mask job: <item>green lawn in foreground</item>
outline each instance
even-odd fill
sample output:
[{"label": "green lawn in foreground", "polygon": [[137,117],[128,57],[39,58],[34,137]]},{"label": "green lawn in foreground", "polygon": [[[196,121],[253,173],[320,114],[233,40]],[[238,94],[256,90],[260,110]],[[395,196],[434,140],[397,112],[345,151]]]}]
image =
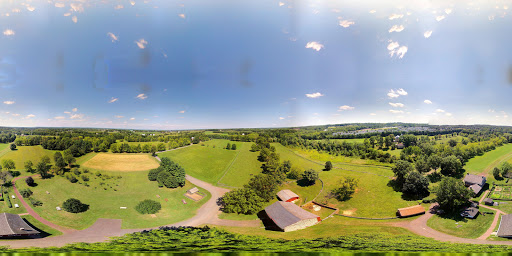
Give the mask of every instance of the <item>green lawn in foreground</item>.
[{"label": "green lawn in foreground", "polygon": [[491,151],[487,152],[480,156],[477,156],[471,159],[465,164],[464,168],[468,173],[475,174],[479,174],[484,172],[490,174],[493,168],[497,166],[499,167],[502,162],[512,159],[512,143],[510,144],[506,144]]},{"label": "green lawn in foreground", "polygon": [[[432,228],[438,231],[455,236],[465,238],[477,238],[484,234],[490,226],[495,216],[494,214],[487,214],[485,215],[479,214],[476,219],[469,219],[461,217],[460,214],[453,214],[445,217],[441,216],[435,215],[428,220],[427,225]],[[489,209],[481,208],[480,211],[483,212],[489,212],[493,211]]]},{"label": "green lawn in foreground", "polygon": [[[139,172],[102,172],[102,176],[98,177],[94,174],[88,173],[90,179],[88,187],[83,184],[71,183],[66,179],[60,176],[56,176],[50,179],[36,179],[37,186],[30,189],[34,192],[33,197],[43,202],[43,206],[33,207],[36,212],[46,219],[60,225],[77,229],[83,229],[89,227],[99,218],[123,219],[122,228],[150,228],[173,223],[187,219],[195,215],[196,210],[210,198],[209,193],[203,189],[199,190],[209,196],[198,202],[194,202],[183,195],[186,191],[195,186],[187,182],[183,188],[171,189],[158,187],[156,182],[150,182],[147,178],[148,170]],[[156,214],[156,218],[136,212],[134,208],[143,199],[151,199],[162,203],[162,209]],[[90,206],[88,211],[76,214],[56,210],[67,198],[75,198]],[[16,182],[19,189],[28,187],[22,179]],[[181,203],[184,198],[187,204]],[[113,178],[105,178],[106,174]],[[120,207],[127,207],[127,209],[120,209]],[[122,178],[118,179],[119,174]],[[168,202],[164,201],[167,197]]]},{"label": "green lawn in foreground", "polygon": [[242,142],[237,142],[237,150],[231,150],[223,149],[229,141],[225,140],[212,140],[210,141],[204,142],[204,146],[197,144],[185,148],[164,152],[157,155],[160,157],[168,157],[175,162],[181,165],[189,175],[212,184],[216,184],[222,176],[241,148]]},{"label": "green lawn in foreground", "polygon": [[0,143],[0,157],[4,155],[5,154],[10,151],[9,144],[7,143]]},{"label": "green lawn in foreground", "polygon": [[[9,188],[4,187],[3,190],[5,193],[7,190],[8,194],[4,194],[4,200],[0,202],[0,213],[5,212],[14,214],[18,214],[25,213],[27,212],[23,205],[21,204],[20,200],[15,194],[12,187],[7,187]],[[12,204],[12,208],[9,208],[7,202],[7,197],[9,197],[9,199]],[[15,208],[15,204],[19,204],[19,208]],[[15,199],[12,198],[12,195],[15,195]]]},{"label": "green lawn in foreground", "polygon": [[34,166],[40,161],[41,157],[45,155],[49,156],[53,164],[53,155],[58,151],[48,150],[44,149],[42,146],[38,145],[39,146],[19,146],[16,150],[7,152],[7,153],[0,157],[0,162],[4,159],[12,159],[15,163],[17,170],[24,170],[24,163],[29,160],[33,162]]}]

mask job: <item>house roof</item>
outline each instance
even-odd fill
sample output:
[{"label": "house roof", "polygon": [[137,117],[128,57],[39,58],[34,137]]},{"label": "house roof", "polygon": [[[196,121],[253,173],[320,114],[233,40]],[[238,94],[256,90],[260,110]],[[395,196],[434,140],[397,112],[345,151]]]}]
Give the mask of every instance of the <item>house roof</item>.
[{"label": "house roof", "polygon": [[265,208],[265,211],[267,214],[274,222],[278,227],[284,230],[286,227],[302,220],[311,219],[316,219],[320,217],[305,210],[293,203],[289,202],[278,201]]},{"label": "house roof", "polygon": [[463,216],[473,218],[478,214],[479,210],[477,208],[473,207],[468,207],[464,209],[464,211],[460,214]]},{"label": "house roof", "polygon": [[7,213],[0,213],[0,235],[26,235],[39,234],[40,232],[29,226],[19,215]]},{"label": "house roof", "polygon": [[474,191],[475,194],[477,194],[482,190],[482,186],[478,185],[479,184],[474,184],[468,187],[470,188],[470,189]]},{"label": "house roof", "polygon": [[277,195],[282,201],[288,201],[290,199],[294,198],[298,198],[299,196],[290,190],[282,190],[278,192]]},{"label": "house roof", "polygon": [[478,184],[482,186],[485,184],[486,180],[487,179],[483,176],[470,174],[467,174],[464,178],[464,182],[470,184]]},{"label": "house roof", "polygon": [[486,198],[482,201],[485,203],[489,203],[492,204],[493,202],[494,201],[490,198]]},{"label": "house roof", "polygon": [[193,194],[199,192],[199,189],[196,187],[193,188],[188,190],[187,192],[191,194]]},{"label": "house roof", "polygon": [[502,215],[500,224],[497,232],[497,236],[502,237],[511,237],[512,235],[512,214],[508,214],[506,215]]},{"label": "house roof", "polygon": [[403,217],[415,215],[425,213],[425,210],[423,206],[419,205],[415,205],[410,207],[402,208],[398,209],[398,212],[401,217]]}]

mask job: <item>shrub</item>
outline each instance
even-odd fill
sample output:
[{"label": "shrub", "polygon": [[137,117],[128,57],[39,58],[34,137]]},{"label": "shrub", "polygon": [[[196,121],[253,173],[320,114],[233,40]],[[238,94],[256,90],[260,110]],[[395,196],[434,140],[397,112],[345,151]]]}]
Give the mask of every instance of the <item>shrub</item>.
[{"label": "shrub", "polygon": [[29,199],[30,203],[34,206],[42,206],[43,204],[42,202],[32,197],[30,198]]},{"label": "shrub", "polygon": [[147,199],[138,203],[136,207],[135,206],[136,211],[137,211],[142,214],[154,214],[158,212],[161,208],[161,204],[158,202],[151,200]]},{"label": "shrub", "polygon": [[15,177],[20,176],[21,173],[19,171],[15,171],[11,170],[9,171],[8,172],[12,175],[10,176]]},{"label": "shrub", "polygon": [[156,181],[159,173],[163,170],[163,169],[159,167],[160,168],[153,169],[149,171],[148,175],[148,179],[151,181]]},{"label": "shrub", "polygon": [[71,198],[62,203],[62,208],[66,211],[72,213],[78,213],[87,211],[89,207],[89,205],[85,204],[83,204],[80,200],[72,198]]},{"label": "shrub", "polygon": [[72,183],[76,183],[78,180],[74,174],[70,173],[66,173],[65,177]]},{"label": "shrub", "polygon": [[12,204],[8,195],[6,195],[4,196],[7,204],[8,208],[12,208]]},{"label": "shrub", "polygon": [[100,177],[102,174],[98,171],[94,174],[98,177]]},{"label": "shrub", "polygon": [[83,181],[86,182],[90,180],[88,175],[83,174],[83,175],[80,176]]},{"label": "shrub", "polygon": [[76,167],[73,171],[73,173],[77,176],[79,176],[81,173],[82,172],[78,169]]},{"label": "shrub", "polygon": [[287,178],[290,179],[296,180],[300,179],[302,175],[302,171],[297,167],[293,166],[291,169],[291,171],[287,173]]},{"label": "shrub", "polygon": [[327,161],[325,165],[325,166],[324,170],[326,171],[330,171],[333,167],[332,163],[330,162],[332,161]]},{"label": "shrub", "polygon": [[29,177],[26,178],[25,181],[27,185],[32,187],[33,186],[35,185],[34,179],[33,178],[29,176]]},{"label": "shrub", "polygon": [[89,173],[89,170],[88,169],[84,169],[83,172],[84,173]]},{"label": "shrub", "polygon": [[22,198],[27,198],[31,196],[33,193],[30,189],[26,188],[28,189],[23,189],[19,190],[20,194],[24,197]]}]

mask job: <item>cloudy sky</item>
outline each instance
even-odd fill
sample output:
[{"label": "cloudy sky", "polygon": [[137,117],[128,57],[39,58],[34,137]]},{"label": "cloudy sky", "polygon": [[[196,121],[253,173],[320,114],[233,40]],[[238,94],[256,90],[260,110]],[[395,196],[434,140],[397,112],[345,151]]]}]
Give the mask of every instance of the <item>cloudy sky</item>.
[{"label": "cloudy sky", "polygon": [[512,1],[371,1],[265,0],[253,1],[163,0],[69,1],[61,0],[6,1],[0,3],[0,126],[57,126],[168,129],[248,127],[276,127],[356,122],[418,122],[434,124],[489,124],[512,125],[512,46]]}]

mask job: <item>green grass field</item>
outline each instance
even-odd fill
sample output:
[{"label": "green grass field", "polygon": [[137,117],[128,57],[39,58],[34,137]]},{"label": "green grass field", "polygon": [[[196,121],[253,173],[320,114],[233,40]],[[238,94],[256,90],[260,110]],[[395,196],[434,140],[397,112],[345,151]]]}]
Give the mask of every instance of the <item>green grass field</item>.
[{"label": "green grass field", "polygon": [[24,163],[29,160],[33,162],[34,164],[38,163],[43,155],[47,155],[53,163],[53,156],[57,151],[43,149],[42,146],[19,146],[16,150],[7,152],[7,153],[0,157],[0,161],[4,159],[12,159],[15,163],[17,170],[24,170]]},{"label": "green grass field", "polygon": [[262,170],[261,167],[262,163],[257,160],[259,152],[251,152],[250,150],[252,143],[242,143],[241,148],[238,152],[236,157],[226,171],[225,174],[218,182],[219,186],[223,184],[232,187],[240,187],[248,181],[255,175],[259,174]]},{"label": "green grass field", "polygon": [[[86,187],[80,179],[81,184],[71,183],[65,178],[58,176],[46,180],[36,179],[37,186],[30,189],[34,192],[33,197],[43,202],[42,206],[34,207],[35,211],[48,220],[60,225],[77,229],[83,229],[89,227],[99,218],[123,219],[122,228],[148,228],[178,222],[194,216],[197,209],[211,197],[207,191],[200,189],[207,197],[198,202],[194,202],[183,195],[186,191],[195,186],[187,182],[186,186],[176,189],[158,188],[157,182],[150,182],[147,178],[147,171],[140,172],[103,172],[101,178],[92,173],[88,173],[90,180]],[[157,218],[153,218],[149,215],[142,215],[135,211],[134,206],[144,199],[151,199],[162,203],[162,209],[156,214]],[[56,210],[67,198],[75,198],[90,206],[88,211],[76,214]],[[16,182],[19,189],[28,187],[22,179]],[[106,173],[112,178],[104,178]],[[183,198],[188,204],[182,203]],[[123,178],[117,179],[118,174]],[[127,207],[127,209],[120,209],[120,207]]]},{"label": "green grass field", "polygon": [[[9,188],[4,187],[3,189],[4,193],[6,190],[8,193],[4,195],[4,200],[0,202],[0,212],[5,212],[14,214],[18,214],[25,213],[27,212],[23,205],[21,204],[20,200],[15,194],[12,187],[7,187]],[[7,198],[5,197],[9,197],[9,199],[8,199],[11,203],[13,208],[9,208],[7,202]],[[15,208],[15,204],[18,204],[19,208]],[[15,195],[15,199],[12,198],[12,195]]]},{"label": "green grass field", "polygon": [[499,167],[502,162],[512,159],[512,144],[506,144],[503,146],[499,147],[494,150],[487,152],[480,156],[477,156],[469,160],[464,167],[464,168],[468,173],[475,174],[485,173],[490,174],[490,170],[491,172],[494,167]]},{"label": "green grass field", "polygon": [[[459,214],[455,214],[446,217],[435,215],[428,220],[427,225],[432,228],[441,232],[455,236],[465,238],[477,238],[486,232],[490,226],[495,216],[494,214],[487,214],[485,215],[479,214],[476,219],[469,219],[461,217]],[[492,210],[481,208],[480,211],[491,212]]]},{"label": "green grass field", "polygon": [[5,154],[10,151],[9,144],[5,143],[0,143],[0,157],[1,157]]}]

